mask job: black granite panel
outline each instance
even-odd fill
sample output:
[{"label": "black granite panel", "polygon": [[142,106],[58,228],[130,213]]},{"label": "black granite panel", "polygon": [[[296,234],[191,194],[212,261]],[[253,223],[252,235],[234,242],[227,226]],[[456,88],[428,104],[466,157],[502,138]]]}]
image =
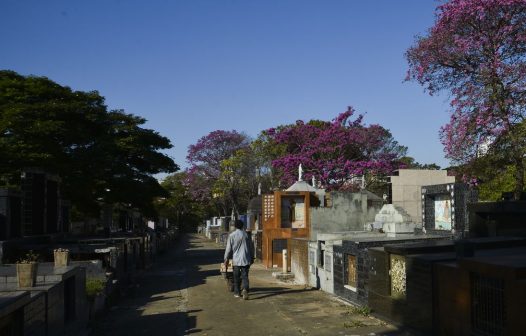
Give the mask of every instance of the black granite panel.
[{"label": "black granite panel", "polygon": [[[441,184],[421,187],[422,198],[423,220],[424,226],[429,233],[438,234],[442,232],[452,232],[456,233],[458,237],[462,237],[466,236],[469,229],[469,221],[467,208],[468,204],[475,203],[478,199],[478,191],[463,183],[451,183],[447,184]],[[441,230],[435,229],[435,198],[439,196],[450,196],[451,202],[452,230]]]},{"label": "black granite panel", "polygon": [[[376,263],[371,263],[370,248],[389,245],[395,243],[400,244],[414,241],[416,240],[415,239],[401,239],[397,241],[387,241],[383,239],[376,241],[359,242],[348,240],[343,241],[341,246],[337,245],[333,246],[334,256],[334,275],[334,291],[336,295],[344,299],[360,305],[366,305],[368,301],[371,268],[377,273]],[[357,264],[357,282],[356,291],[346,287],[348,270],[347,271],[348,263],[346,257],[348,255],[355,255]],[[438,239],[435,237],[430,237],[429,240]],[[417,240],[422,241],[422,237]]]}]

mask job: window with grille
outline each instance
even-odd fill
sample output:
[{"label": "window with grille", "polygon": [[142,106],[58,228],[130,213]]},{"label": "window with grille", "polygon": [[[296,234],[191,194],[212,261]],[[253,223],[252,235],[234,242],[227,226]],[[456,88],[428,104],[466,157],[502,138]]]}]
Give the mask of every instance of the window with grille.
[{"label": "window with grille", "polygon": [[472,274],[471,279],[471,304],[472,326],[472,335],[477,336],[496,336],[505,334],[506,316],[506,312],[504,298],[504,281],[500,279],[482,276],[476,274]]},{"label": "window with grille", "polygon": [[274,239],[272,242],[273,248],[273,252],[276,253],[282,253],[283,249],[287,249],[287,239]]},{"label": "window with grille", "polygon": [[270,219],[274,217],[274,197],[273,193],[268,195],[263,195],[263,213],[264,221],[268,221]]}]

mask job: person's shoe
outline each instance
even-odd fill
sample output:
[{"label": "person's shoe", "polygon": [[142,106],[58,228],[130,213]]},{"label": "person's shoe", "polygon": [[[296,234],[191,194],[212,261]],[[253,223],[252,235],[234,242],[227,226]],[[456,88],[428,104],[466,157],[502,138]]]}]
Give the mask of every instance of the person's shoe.
[{"label": "person's shoe", "polygon": [[244,300],[248,300],[248,291],[245,289],[242,290],[242,295]]},{"label": "person's shoe", "polygon": [[238,294],[234,294],[234,297],[238,298],[241,296]]}]

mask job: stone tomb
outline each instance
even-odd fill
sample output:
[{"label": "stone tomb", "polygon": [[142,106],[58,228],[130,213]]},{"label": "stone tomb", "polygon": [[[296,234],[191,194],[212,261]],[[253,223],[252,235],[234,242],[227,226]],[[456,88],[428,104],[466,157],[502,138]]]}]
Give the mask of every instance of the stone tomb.
[{"label": "stone tomb", "polygon": [[332,244],[332,270],[334,294],[346,300],[359,305],[367,305],[369,293],[370,275],[371,275],[370,266],[376,261],[368,254],[371,248],[392,244],[396,244],[418,242],[444,240],[445,237],[436,235],[410,234],[400,235],[396,237],[389,237],[385,234],[371,232],[369,236],[359,237],[352,239],[345,239],[339,244]]},{"label": "stone tomb", "polygon": [[526,321],[523,314],[526,295],[526,247],[507,247],[499,249],[476,251],[472,257],[466,258],[458,258],[453,262],[438,262],[434,268],[433,282],[435,283],[434,299],[434,322],[433,331],[438,335],[523,335],[526,328]]},{"label": "stone tomb", "polygon": [[[509,248],[520,248],[526,244],[526,240],[522,238],[480,238],[457,242],[450,240],[430,241],[408,244],[389,244],[382,247],[370,248],[368,252],[369,258],[369,264],[365,266],[369,273],[367,305],[379,315],[394,322],[417,330],[426,335],[436,334],[449,335],[473,335],[469,333],[451,332],[446,334],[436,332],[445,323],[437,320],[440,307],[449,310],[456,309],[455,305],[463,307],[469,304],[469,290],[459,275],[454,275],[460,271],[452,264],[459,260],[468,260],[485,255],[494,255],[498,249]],[[449,265],[447,271],[452,271],[446,276],[446,272],[438,273],[438,265]],[[448,324],[455,324],[454,314],[447,314]],[[466,258],[466,249],[464,245],[469,245],[472,251],[471,257]],[[436,294],[440,292],[456,293],[445,297]],[[469,283],[469,274],[466,274]]]},{"label": "stone tomb", "polygon": [[476,202],[478,198],[478,192],[467,185],[462,183],[450,183],[446,184],[423,186],[421,190],[422,208],[422,219],[425,230],[437,234],[455,234],[459,237],[465,237],[469,231],[468,222],[467,204]]},{"label": "stone tomb", "polygon": [[385,204],[380,211],[375,217],[375,221],[373,224],[373,228],[380,228],[386,233],[388,237],[394,237],[398,234],[413,234],[416,227],[416,224],[411,221],[411,218],[404,209],[398,206],[391,204]]},{"label": "stone tomb", "polygon": [[[0,321],[4,318],[11,328],[22,328],[24,335],[40,335],[44,336],[61,335],[66,331],[80,330],[86,326],[88,315],[88,307],[85,292],[85,273],[84,269],[72,266],[55,268],[52,263],[39,263],[36,287],[24,288],[18,288],[16,272],[16,265],[4,265],[0,267],[0,292],[3,297],[11,297],[11,303],[7,304],[5,312],[0,306]],[[21,314],[23,322],[21,327],[19,319]],[[29,294],[29,300],[25,300]],[[23,295],[17,293],[28,293]]]},{"label": "stone tomb", "polygon": [[16,291],[12,292],[0,292],[0,335],[24,335],[24,307],[28,305],[32,300],[29,292],[23,291]]},{"label": "stone tomb", "polygon": [[315,241],[318,234],[328,234],[338,232],[346,232],[367,230],[368,223],[372,222],[377,214],[383,206],[383,199],[365,189],[358,192],[338,192],[332,191],[326,195],[326,206],[312,207],[310,209],[311,224],[310,239]]},{"label": "stone tomb", "polygon": [[402,207],[411,217],[412,221],[418,224],[422,224],[421,207],[421,187],[430,185],[450,183],[455,183],[455,176],[448,176],[446,170],[405,169],[400,169],[390,176],[388,203]]},{"label": "stone tomb", "polygon": [[524,224],[526,221],[526,201],[500,201],[498,202],[489,202],[473,203],[468,205],[469,219],[469,237],[513,236],[517,236],[526,237],[526,227]]},{"label": "stone tomb", "polygon": [[333,246],[341,244],[341,239],[332,240],[321,238],[325,240],[311,241],[309,243],[309,255],[308,259],[309,265],[309,285],[315,288],[319,288],[324,291],[333,294],[334,292],[333,269]]},{"label": "stone tomb", "polygon": [[[334,250],[335,246],[341,246],[344,240],[358,240],[366,238],[382,239],[387,236],[382,233],[366,231],[347,231],[349,232],[318,233],[316,240],[308,242],[308,266],[299,268],[294,271],[299,271],[300,275],[295,281],[299,284],[307,284],[312,287],[319,288],[329,293],[334,293],[334,274],[333,270],[334,256]],[[300,281],[301,275],[301,269],[307,270],[307,282],[305,283]],[[293,250],[292,265],[300,264],[296,261],[301,260]]]}]

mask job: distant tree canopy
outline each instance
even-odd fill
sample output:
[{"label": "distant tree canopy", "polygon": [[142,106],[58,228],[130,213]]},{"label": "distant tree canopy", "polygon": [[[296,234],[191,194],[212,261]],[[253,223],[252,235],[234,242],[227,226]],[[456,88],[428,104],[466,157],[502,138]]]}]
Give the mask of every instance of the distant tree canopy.
[{"label": "distant tree canopy", "polygon": [[[230,131],[218,130],[200,138],[197,143],[189,146],[187,160],[191,165],[184,175],[170,175],[170,181],[184,176],[185,192],[191,200],[200,202],[218,215],[242,214],[246,209],[250,199],[257,195],[258,189],[264,192],[286,188],[296,181],[299,163],[303,165],[305,179],[315,177],[322,187],[331,190],[351,190],[356,187],[356,178],[363,178],[368,188],[378,191],[385,187],[384,177],[394,170],[404,166],[404,160],[413,167],[428,168],[405,156],[407,149],[396,142],[388,130],[379,125],[364,125],[362,115],[354,117],[354,110],[350,108],[331,121],[313,120],[307,122],[299,121],[294,124],[278,126],[262,131],[256,140],[251,141],[249,137],[234,130]],[[164,204],[174,212],[188,201],[173,197]],[[436,164],[428,167],[436,168]]]},{"label": "distant tree canopy", "polygon": [[290,185],[297,180],[297,170],[300,162],[304,168],[306,180],[314,176],[327,190],[339,190],[352,189],[356,178],[363,177],[370,182],[390,173],[401,166],[400,159],[405,156],[407,148],[398,144],[388,130],[379,125],[364,125],[362,115],[354,116],[354,111],[350,106],[347,111],[340,114],[331,121],[323,121],[315,120],[306,123],[300,120],[293,125],[281,126],[264,131],[269,143],[278,148],[273,151],[267,151],[274,155],[272,165],[279,173],[280,179],[283,185]]},{"label": "distant tree canopy", "polygon": [[238,212],[240,208],[239,202],[243,198],[240,194],[240,188],[244,187],[246,183],[240,183],[246,176],[241,175],[247,171],[247,162],[242,158],[251,158],[245,154],[250,148],[250,138],[245,134],[234,131],[216,130],[200,138],[196,143],[189,146],[188,150],[187,161],[190,165],[187,176],[187,183],[191,186],[190,191],[194,199],[214,205],[222,215],[229,215],[231,209]]},{"label": "distant tree canopy", "polygon": [[405,156],[399,159],[401,164],[400,168],[411,169],[421,169],[436,170],[440,170],[441,168],[440,166],[435,163],[426,164],[422,164],[418,162],[412,157],[408,156]]},{"label": "distant tree canopy", "polygon": [[68,87],[62,86],[45,77],[22,76],[12,71],[0,71],[0,184],[7,186],[18,185],[21,170],[27,167],[37,167],[60,176],[62,180],[61,189],[64,197],[71,200],[74,205],[83,212],[96,213],[99,199],[109,203],[124,203],[140,209],[146,214],[153,214],[153,198],[167,194],[152,175],[164,172],[175,172],[178,168],[171,158],[159,151],[173,147],[168,139],[152,130],[141,127],[147,120],[120,110],[108,110],[103,98],[97,91],[85,92],[72,90]]},{"label": "distant tree canopy", "polygon": [[168,176],[161,182],[161,185],[168,193],[166,197],[160,198],[156,204],[159,215],[168,219],[170,223],[174,223],[178,227],[186,231],[194,231],[203,218],[208,218],[214,215],[213,211],[206,202],[198,201],[192,198],[189,188],[190,186],[186,183],[187,177],[187,172],[182,171]]}]

